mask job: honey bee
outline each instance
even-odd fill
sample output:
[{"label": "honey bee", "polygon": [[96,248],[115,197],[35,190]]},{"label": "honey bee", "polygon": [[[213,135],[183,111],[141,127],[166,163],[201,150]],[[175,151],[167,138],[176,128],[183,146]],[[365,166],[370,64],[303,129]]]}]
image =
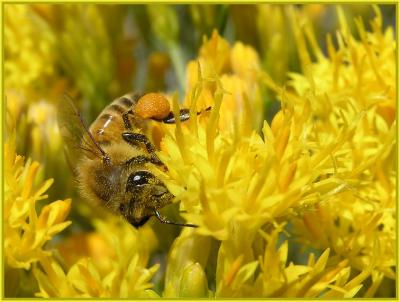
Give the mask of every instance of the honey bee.
[{"label": "honey bee", "polygon": [[[155,148],[151,142],[145,134],[149,119],[170,124],[176,121],[172,112],[167,112],[169,105],[168,101],[160,94],[151,93],[142,96],[138,94],[128,94],[116,99],[102,111],[89,128],[86,127],[81,115],[70,98],[65,96],[58,109],[58,121],[61,134],[67,146],[67,156],[77,163],[73,168],[78,182],[81,195],[85,198],[109,209],[112,213],[123,216],[130,224],[137,228],[143,225],[153,216],[163,223],[189,227],[197,227],[193,224],[172,222],[161,216],[159,209],[171,203],[174,197],[169,191],[163,182],[153,174],[154,168],[167,169],[155,153]],[[181,109],[179,118],[182,122],[190,118],[189,109]],[[161,111],[153,106],[160,106],[160,104],[165,106]],[[157,114],[152,114],[151,110],[158,110]]]}]

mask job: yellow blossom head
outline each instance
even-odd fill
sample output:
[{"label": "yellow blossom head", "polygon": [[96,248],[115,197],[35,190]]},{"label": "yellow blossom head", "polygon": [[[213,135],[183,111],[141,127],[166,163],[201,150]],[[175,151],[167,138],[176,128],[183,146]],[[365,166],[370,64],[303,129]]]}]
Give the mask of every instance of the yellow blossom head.
[{"label": "yellow blossom head", "polygon": [[6,260],[8,265],[15,268],[20,268],[29,269],[32,264],[49,256],[49,251],[45,251],[43,247],[53,236],[66,228],[71,223],[65,220],[69,212],[71,204],[71,200],[59,200],[51,203],[43,207],[39,214],[36,210],[37,203],[48,197],[44,194],[53,182],[52,178],[39,185],[35,183],[40,163],[29,160],[25,162],[24,158],[15,154],[15,135],[11,135],[5,146],[5,199],[4,214],[5,232],[6,236],[4,240]]}]

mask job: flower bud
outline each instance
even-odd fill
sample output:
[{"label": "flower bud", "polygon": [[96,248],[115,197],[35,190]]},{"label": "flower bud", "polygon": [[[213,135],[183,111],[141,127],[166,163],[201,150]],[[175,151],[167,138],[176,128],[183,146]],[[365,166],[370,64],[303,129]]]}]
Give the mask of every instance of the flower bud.
[{"label": "flower bud", "polygon": [[197,262],[189,265],[184,269],[180,284],[179,296],[184,297],[193,298],[206,297],[208,296],[208,292],[207,279],[205,274],[200,264]]}]

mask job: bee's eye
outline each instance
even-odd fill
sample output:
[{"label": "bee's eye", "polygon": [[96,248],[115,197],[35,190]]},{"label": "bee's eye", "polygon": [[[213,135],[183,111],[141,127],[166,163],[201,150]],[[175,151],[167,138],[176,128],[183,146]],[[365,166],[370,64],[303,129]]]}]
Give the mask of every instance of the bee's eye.
[{"label": "bee's eye", "polygon": [[149,172],[147,171],[138,171],[136,172],[131,174],[128,178],[126,189],[126,191],[131,191],[135,188],[137,188],[145,185],[148,184],[150,179],[155,177]]},{"label": "bee's eye", "polygon": [[149,173],[145,171],[140,171],[136,173],[135,173],[131,179],[132,183],[136,186],[140,186],[148,183],[149,175],[151,173]]}]

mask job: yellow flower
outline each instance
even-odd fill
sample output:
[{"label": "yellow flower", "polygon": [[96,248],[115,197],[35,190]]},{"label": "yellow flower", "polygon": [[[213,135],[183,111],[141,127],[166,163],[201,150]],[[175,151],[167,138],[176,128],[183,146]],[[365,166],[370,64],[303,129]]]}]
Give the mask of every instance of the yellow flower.
[{"label": "yellow flower", "polygon": [[[350,61],[335,60],[336,53],[329,47],[331,58],[324,58],[320,49],[313,49],[319,61],[311,66],[308,54],[302,53],[305,75],[291,74],[293,93],[278,87],[267,76],[261,77],[268,85],[277,91],[281,99],[282,109],[275,117],[270,126],[265,122],[260,136],[239,119],[240,106],[227,106],[222,110],[228,89],[222,75],[215,74],[215,70],[203,72],[202,65],[207,70],[208,65],[199,63],[197,69],[190,72],[198,78],[188,91],[187,107],[201,110],[198,100],[205,89],[213,107],[208,118],[201,117],[167,130],[167,135],[161,143],[160,159],[168,166],[168,174],[163,176],[170,190],[177,198],[187,220],[199,226],[191,236],[205,236],[221,242],[216,265],[216,296],[233,297],[251,295],[252,282],[257,276],[257,258],[261,254],[253,249],[260,228],[274,229],[279,221],[290,221],[296,226],[305,220],[305,227],[294,229],[294,234],[300,238],[309,238],[308,232],[316,231],[307,243],[322,250],[331,249],[334,253],[331,257],[326,250],[317,270],[294,286],[284,287],[277,293],[267,287],[254,295],[308,296],[351,297],[358,292],[366,278],[373,276],[373,284],[366,292],[372,296],[382,279],[374,272],[378,271],[390,278],[394,277],[394,182],[393,148],[395,135],[394,124],[387,124],[384,117],[376,114],[376,105],[383,101],[388,102],[394,94],[394,62],[393,43],[387,36],[365,33],[359,24],[363,41],[359,42],[347,35],[338,37],[346,40],[340,44],[340,55]],[[206,270],[202,255],[182,251],[189,247],[179,242],[184,238],[184,232],[172,248],[172,255],[191,255],[186,262],[175,262],[170,259],[171,270],[181,273],[166,275],[168,294],[179,296],[180,277],[186,268],[198,263]],[[392,51],[365,41],[371,41],[387,42]],[[382,57],[368,52],[368,48],[385,51]],[[373,68],[383,56],[386,60],[379,71]],[[364,64],[362,73],[353,66],[354,62]],[[304,45],[303,36],[298,34],[299,50]],[[355,271],[360,275],[349,281],[349,274]],[[219,120],[229,120],[232,126],[221,125]],[[376,171],[389,171],[388,179]],[[387,185],[377,186],[376,176]],[[213,73],[214,79],[207,83],[207,76]],[[286,277],[296,279],[297,272],[287,269],[295,275]],[[244,111],[242,116],[249,118],[248,111]],[[315,287],[309,287],[311,280],[315,281]],[[363,62],[353,57],[365,57]],[[371,63],[367,63],[368,57],[373,55]],[[218,39],[214,37],[215,52]],[[307,31],[307,37],[311,40],[312,34]],[[188,246],[194,249],[197,244],[193,243]],[[176,113],[178,107],[175,100],[174,109]],[[316,282],[315,274],[322,278]],[[378,254],[383,255],[382,259],[376,259]],[[202,253],[210,253],[207,247]],[[271,284],[266,278],[263,284]],[[383,196],[383,188],[388,190]],[[247,108],[243,101],[240,105]],[[325,265],[329,257],[329,266]],[[377,19],[374,24],[381,24]]]},{"label": "yellow flower", "polygon": [[[306,38],[311,42],[312,36],[305,25],[304,32],[298,31],[298,44],[305,74],[291,74],[290,85],[294,93],[286,93],[282,99],[298,112],[308,105],[312,119],[308,123],[307,136],[316,141],[308,148],[313,153],[329,142],[337,140],[343,130],[352,126],[353,132],[338,147],[330,150],[330,159],[324,165],[324,173],[320,175],[320,185],[327,187],[329,181],[333,180],[339,185],[330,189],[329,197],[312,211],[308,211],[292,220],[295,232],[306,244],[321,249],[329,248],[337,255],[337,259],[347,259],[352,267],[360,271],[373,267],[373,289],[368,290],[365,295],[372,296],[379,286],[383,276],[395,280],[395,214],[396,210],[395,197],[395,164],[394,151],[396,122],[394,118],[396,82],[395,61],[395,45],[393,30],[389,27],[384,33],[381,28],[382,22],[379,9],[375,8],[376,16],[372,23],[372,32],[367,32],[359,19],[356,20],[360,41],[351,35],[342,10],[338,8],[338,13],[341,29],[338,35],[339,46],[336,50],[329,36],[327,42],[329,57],[325,57],[315,44],[312,50],[318,60],[314,63],[308,62],[309,55],[303,47]],[[283,90],[267,81],[269,86],[281,94]],[[313,187],[318,188],[318,182]]]},{"label": "yellow flower", "polygon": [[350,280],[350,268],[346,260],[334,264],[330,263],[330,250],[326,249],[316,261],[313,253],[309,254],[307,265],[296,265],[290,262],[287,266],[288,245],[286,241],[276,250],[278,232],[276,231],[269,235],[263,234],[263,237],[268,241],[264,256],[261,260],[262,273],[258,278],[259,284],[263,286],[263,294],[267,296],[320,298],[347,298],[352,297],[359,291],[362,286],[362,282],[369,276],[369,271],[364,271],[355,276]]},{"label": "yellow flower", "polygon": [[63,147],[57,123],[56,114],[56,106],[49,100],[45,98],[35,102],[29,102],[27,95],[24,91],[10,90],[6,90],[6,109],[7,115],[6,120],[8,132],[16,131],[19,135],[16,137],[18,152],[25,154],[29,154],[31,158],[40,162],[42,167],[38,174],[38,180],[42,180],[49,177],[56,178],[57,182],[53,186],[49,188],[48,194],[52,197],[55,192],[58,196],[69,195],[69,191],[73,185],[68,181],[66,172],[69,168],[65,159],[58,155],[63,154]]},{"label": "yellow flower", "polygon": [[328,263],[330,253],[329,249],[325,250],[316,261],[314,254],[310,254],[306,265],[297,265],[293,263],[287,263],[288,251],[288,242],[284,241],[277,249],[278,235],[283,230],[279,227],[268,235],[261,231],[262,239],[267,241],[264,254],[260,257],[258,265],[260,266],[261,272],[257,277],[253,284],[246,286],[244,282],[238,279],[246,276],[244,266],[234,276],[229,278],[231,284],[237,283],[236,288],[233,286],[225,288],[225,292],[240,289],[238,285],[242,286],[248,296],[284,297],[331,298],[342,298],[353,297],[362,286],[362,282],[370,273],[366,271],[361,273],[349,280],[350,274],[350,268],[347,262],[343,261],[334,265]]},{"label": "yellow flower", "polygon": [[[263,113],[263,108],[261,90],[257,79],[260,69],[260,65],[258,55],[252,47],[243,44],[237,41],[231,48],[226,40],[220,37],[215,30],[209,40],[204,39],[204,42],[199,51],[199,56],[197,60],[191,61],[187,64],[186,72],[187,82],[184,105],[190,108],[194,106],[201,110],[213,105],[213,96],[218,86],[223,87],[223,92],[220,112],[226,112],[228,113],[220,116],[219,123],[220,128],[232,130],[233,125],[232,120],[239,117],[240,123],[249,122],[249,128],[260,129]],[[244,121],[244,115],[248,117]]]},{"label": "yellow flower", "polygon": [[[329,142],[311,155],[303,149],[316,141],[305,136],[310,127],[306,123],[310,117],[310,111],[295,112],[289,107],[276,118],[271,127],[264,122],[263,137],[248,129],[248,123],[238,123],[234,113],[229,111],[220,111],[220,104],[225,87],[217,87],[214,97],[215,103],[207,122],[201,123],[194,119],[192,123],[182,124],[178,123],[175,129],[167,128],[167,135],[162,142],[159,156],[168,168],[168,175],[163,176],[170,190],[181,202],[181,210],[188,212],[182,215],[189,221],[199,226],[194,233],[221,241],[216,268],[217,284],[215,295],[227,297],[245,296],[250,293],[249,284],[256,275],[257,259],[252,247],[259,230],[263,225],[274,225],[280,220],[289,219],[294,213],[327,199],[331,191],[339,189],[341,184],[334,180],[315,182],[318,177],[325,174],[325,162],[330,159],[331,150],[340,147],[354,130],[354,126],[344,130],[339,139]],[[201,254],[193,254],[188,262],[175,262],[170,259],[168,264],[174,267],[171,271],[180,273],[167,273],[166,282],[167,296],[178,296],[180,286],[180,277],[185,269],[196,263],[205,263],[200,260],[210,252],[203,246]],[[218,126],[218,115],[222,117],[229,116],[234,124],[233,131]],[[185,246],[177,243],[172,248],[171,255],[191,255]],[[235,282],[231,281],[237,273],[242,277]],[[196,248],[197,243],[192,243],[189,249]],[[176,242],[182,239],[183,233]],[[314,172],[310,174],[311,166]]]},{"label": "yellow flower", "polygon": [[293,38],[289,28],[287,13],[285,7],[280,5],[261,4],[263,5],[257,5],[257,19],[256,17],[258,35],[260,43],[261,51],[264,57],[263,64],[273,78],[279,83],[283,83],[286,79],[286,74],[288,70],[289,60],[294,57],[295,48]]},{"label": "yellow flower", "polygon": [[56,118],[56,106],[46,101],[42,100],[29,105],[27,116],[27,122],[30,128],[30,141],[32,145],[30,146],[31,150],[31,155],[35,158],[41,159],[41,161],[46,162],[50,161],[49,157],[60,153],[62,149],[61,137],[59,131]]},{"label": "yellow flower", "polygon": [[54,68],[55,56],[55,37],[52,31],[43,19],[34,13],[30,5],[22,4],[8,4],[4,6],[5,20],[5,39],[7,42],[5,45],[5,62],[4,66],[5,72],[5,87],[12,88],[26,89],[29,87],[37,86],[46,87],[46,82],[55,72]]},{"label": "yellow flower", "polygon": [[259,63],[259,58],[257,53],[252,47],[244,45],[240,42],[236,42],[231,51],[231,57],[230,61],[233,72],[239,76],[250,81],[255,81],[257,77],[257,72],[260,68]]},{"label": "yellow flower", "polygon": [[[309,118],[306,112],[294,112],[288,108],[283,114],[279,125],[275,122],[272,130],[266,122],[263,128],[263,138],[254,132],[247,135],[240,135],[249,123],[236,124],[233,132],[217,126],[219,109],[224,89],[218,88],[214,97],[216,103],[206,124],[199,124],[195,127],[177,124],[176,130],[169,129],[169,135],[162,141],[160,157],[167,166],[169,171],[171,191],[189,212],[186,216],[191,221],[201,226],[198,232],[204,235],[211,235],[220,240],[225,240],[230,232],[230,226],[234,221],[253,232],[264,224],[289,213],[291,207],[310,205],[320,200],[310,197],[315,196],[314,179],[324,172],[323,160],[330,159],[329,151],[341,144],[354,131],[353,127],[343,132],[341,138],[326,144],[326,148],[316,150],[312,157],[301,149],[312,141],[299,144],[307,129],[306,122]],[[234,112],[220,111],[219,116],[229,115],[233,123],[237,123]],[[332,188],[321,187],[318,191],[324,193]],[[340,186],[333,181],[329,184],[334,188]],[[310,166],[314,167],[314,174],[309,173]]]},{"label": "yellow flower", "polygon": [[37,202],[47,198],[44,194],[53,182],[52,178],[39,185],[35,182],[39,167],[39,163],[30,161],[24,162],[24,158],[15,154],[15,134],[8,139],[5,145],[5,195],[3,219],[5,227],[5,238],[4,243],[6,260],[8,265],[15,268],[20,268],[29,269],[32,263],[36,262],[51,255],[50,251],[46,251],[43,247],[50,240],[69,225],[70,221],[64,221],[70,210],[71,200],[59,200],[48,204],[43,207],[39,214],[36,211]]},{"label": "yellow flower", "polygon": [[60,245],[59,249],[62,255],[69,253],[77,253],[71,258],[69,255],[69,262],[74,259],[79,259],[67,268],[67,273],[55,259],[50,258],[40,262],[40,266],[35,267],[34,273],[39,283],[40,292],[36,296],[45,297],[108,297],[121,298],[136,297],[140,298],[149,297],[157,297],[156,293],[150,289],[153,285],[149,282],[159,267],[156,263],[151,268],[146,268],[150,253],[155,247],[156,243],[153,231],[148,227],[138,230],[133,228],[121,219],[111,217],[105,221],[96,221],[96,233],[76,238],[65,246]]},{"label": "yellow flower", "polygon": [[175,240],[168,257],[165,280],[165,289],[163,295],[165,298],[188,297],[208,297],[208,290],[207,279],[203,268],[205,267],[212,242],[211,238],[195,234],[192,229],[184,229],[179,237]]}]

